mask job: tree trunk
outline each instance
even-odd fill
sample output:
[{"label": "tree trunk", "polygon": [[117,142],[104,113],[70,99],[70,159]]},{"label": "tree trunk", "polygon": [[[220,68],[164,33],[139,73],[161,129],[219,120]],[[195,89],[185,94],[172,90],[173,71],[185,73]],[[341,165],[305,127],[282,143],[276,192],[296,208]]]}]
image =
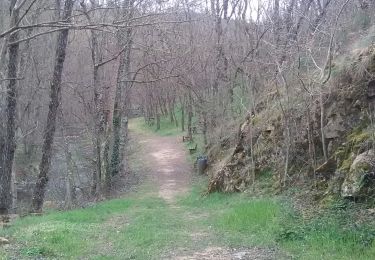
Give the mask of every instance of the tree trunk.
[{"label": "tree trunk", "polygon": [[65,177],[65,181],[66,187],[65,192],[65,208],[67,209],[71,209],[74,205],[76,201],[75,186],[76,167],[72,157],[72,154],[70,150],[69,139],[65,136],[64,129],[62,129],[62,133],[64,146],[64,150],[66,162],[67,171]]},{"label": "tree trunk", "polygon": [[[95,111],[94,120],[95,120],[94,127],[94,133],[93,142],[95,158],[94,162],[94,166],[92,188],[91,193],[95,196],[99,196],[101,192],[101,184],[103,168],[103,153],[102,149],[104,133],[105,128],[103,105],[103,94],[102,87],[100,84],[100,67],[103,66],[102,61],[102,57],[100,53],[98,41],[98,33],[94,30],[90,30],[91,52],[91,57],[93,72],[93,81],[94,101]],[[90,24],[93,24],[90,16],[87,10],[85,2],[81,1],[83,2],[80,3],[84,11],[86,17]],[[96,7],[95,1],[91,1],[92,8]]]},{"label": "tree trunk", "polygon": [[179,126],[179,124],[178,119],[176,115],[175,111],[174,107],[175,109],[175,100],[173,100],[172,106],[173,108],[172,113],[174,120],[176,128],[180,127]]},{"label": "tree trunk", "polygon": [[[108,122],[106,129],[105,134],[106,132],[105,139],[103,153],[103,167],[105,170],[105,195],[108,197],[110,193],[111,185],[111,174],[110,153],[111,138],[110,137],[112,133],[112,130],[109,123]],[[108,121],[109,113],[106,113],[105,116],[107,123]]]},{"label": "tree trunk", "polygon": [[95,114],[94,118],[95,122],[94,129],[94,151],[96,156],[95,165],[95,170],[93,174],[93,180],[92,193],[96,195],[96,196],[100,195],[101,191],[102,167],[102,157],[103,153],[101,148],[102,148],[103,139],[104,133],[104,126],[103,103],[99,75],[99,68],[96,64],[98,59],[97,54],[98,49],[97,38],[96,33],[92,31],[91,33],[92,51],[93,73],[94,96]]},{"label": "tree trunk", "polygon": [[[6,109],[6,133],[5,138],[0,138],[0,150],[1,154],[0,165],[0,214],[8,214],[12,206],[12,172],[15,149],[16,149],[15,133],[16,129],[16,118],[17,96],[17,73],[18,67],[19,43],[9,45],[8,75],[7,76],[9,81],[7,86]],[[12,9],[10,26],[14,26],[17,24],[19,17],[19,9],[14,5],[18,4],[14,0],[11,9]],[[14,42],[18,40],[18,31],[10,35],[9,40],[10,43]]]},{"label": "tree trunk", "polygon": [[[56,126],[57,111],[59,106],[61,91],[62,72],[66,55],[66,51],[69,29],[63,29],[58,35],[55,57],[55,63],[51,85],[51,89],[49,109],[46,126],[44,132],[44,141],[42,151],[42,157],[39,168],[40,170],[33,195],[31,211],[35,212],[41,212],[44,200],[46,186],[48,182],[48,176],[51,163],[52,152],[52,148]],[[66,0],[64,8],[63,20],[69,20],[72,12],[74,0]]]},{"label": "tree trunk", "polygon": [[326,142],[325,134],[324,130],[325,116],[324,106],[323,97],[323,87],[321,87],[320,94],[319,93],[320,115],[320,125],[322,148],[324,160],[326,163],[328,160],[328,156]]},{"label": "tree trunk", "polygon": [[185,110],[184,101],[183,103],[181,98],[180,97],[181,109],[181,129],[183,133],[185,130]]},{"label": "tree trunk", "polygon": [[192,139],[192,119],[193,115],[192,106],[192,100],[191,93],[189,93],[188,104],[188,119],[187,123],[188,131],[188,135],[190,139],[191,141]]},{"label": "tree trunk", "polygon": [[[120,61],[117,78],[116,92],[115,99],[113,117],[113,144],[111,162],[111,175],[114,176],[118,174],[122,165],[125,146],[124,135],[127,124],[123,124],[122,120],[124,109],[127,105],[121,103],[126,101],[126,95],[129,93],[122,93],[127,90],[129,83],[130,63],[130,59],[132,44],[132,29],[130,28],[123,32],[119,32],[119,45],[127,47],[120,58]],[[130,12],[131,3],[126,1],[125,6],[125,16],[130,18],[131,14]]]},{"label": "tree trunk", "polygon": [[113,114],[113,119],[112,123],[113,127],[113,139],[111,159],[111,176],[117,175],[119,169],[120,161],[119,163],[120,158],[119,154],[120,146],[122,115],[122,108],[121,104],[122,98],[121,99],[122,93],[122,89],[121,76],[123,72],[125,65],[125,57],[122,55],[120,59],[120,63],[119,65],[118,72],[115,98]]},{"label": "tree trunk", "polygon": [[207,137],[207,113],[205,110],[203,113],[203,130],[202,128],[204,143],[206,145],[208,144]]},{"label": "tree trunk", "polygon": [[160,125],[160,115],[158,107],[158,105],[156,105],[156,122],[157,120],[156,125],[156,129],[157,131],[160,130],[161,126]]},{"label": "tree trunk", "polygon": [[173,125],[174,121],[174,106],[172,102],[170,100],[169,105],[169,109],[170,121]]}]

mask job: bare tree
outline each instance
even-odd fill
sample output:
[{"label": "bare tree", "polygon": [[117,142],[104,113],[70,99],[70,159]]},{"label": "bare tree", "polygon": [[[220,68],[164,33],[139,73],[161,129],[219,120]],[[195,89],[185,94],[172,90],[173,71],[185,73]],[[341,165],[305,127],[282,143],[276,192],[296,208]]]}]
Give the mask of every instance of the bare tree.
[{"label": "bare tree", "polygon": [[[18,32],[14,32],[9,36],[8,63],[8,68],[7,79],[8,81],[6,95],[7,93],[6,102],[6,122],[5,131],[6,135],[4,136],[0,134],[0,189],[0,214],[7,214],[12,206],[12,171],[14,156],[16,145],[15,135],[16,127],[17,90],[17,77],[18,67],[19,43],[16,43],[19,37]],[[15,26],[19,20],[19,14],[22,2],[23,1],[12,1],[10,8],[10,27]]]},{"label": "bare tree", "polygon": [[[40,163],[40,170],[33,197],[32,206],[32,211],[36,212],[40,212],[42,209],[45,194],[46,186],[48,182],[48,176],[51,163],[52,149],[56,126],[57,114],[60,101],[61,87],[62,76],[66,54],[66,50],[68,42],[69,29],[66,29],[59,32],[57,41],[55,57],[55,63],[52,80],[51,81],[51,92],[49,108],[46,127],[44,133],[44,142],[42,152],[42,159]],[[74,0],[65,0],[64,11],[62,16],[64,20],[69,21],[73,10]]]}]

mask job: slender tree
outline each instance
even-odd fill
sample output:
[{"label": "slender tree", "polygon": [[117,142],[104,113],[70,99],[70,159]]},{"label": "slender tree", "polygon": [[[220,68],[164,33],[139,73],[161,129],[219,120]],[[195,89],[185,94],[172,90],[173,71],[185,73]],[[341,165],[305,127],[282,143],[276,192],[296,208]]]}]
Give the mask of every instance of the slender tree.
[{"label": "slender tree", "polygon": [[[46,126],[44,132],[44,141],[42,151],[42,157],[39,168],[40,169],[34,192],[32,202],[32,206],[31,210],[34,212],[41,212],[44,200],[46,188],[48,181],[48,177],[51,164],[52,150],[52,146],[54,142],[54,138],[56,127],[57,114],[60,101],[62,76],[66,54],[66,50],[68,42],[69,29],[64,29],[59,32],[57,41],[53,74],[51,82],[51,87],[49,108]],[[70,21],[74,3],[74,0],[66,0],[65,3],[62,18],[63,20],[68,22]]]}]

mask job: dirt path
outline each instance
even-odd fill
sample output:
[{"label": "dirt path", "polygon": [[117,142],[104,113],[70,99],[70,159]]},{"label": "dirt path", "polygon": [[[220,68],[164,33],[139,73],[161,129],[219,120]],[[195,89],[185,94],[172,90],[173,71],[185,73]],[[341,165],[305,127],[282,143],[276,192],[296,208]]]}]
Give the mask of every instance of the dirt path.
[{"label": "dirt path", "polygon": [[166,253],[163,259],[178,260],[207,260],[212,259],[223,260],[246,259],[275,259],[274,251],[267,248],[260,248],[256,247],[248,248],[230,248],[218,246],[213,242],[210,241],[212,236],[210,228],[204,228],[197,226],[198,219],[205,219],[209,218],[208,212],[192,213],[181,207],[180,207],[176,198],[188,193],[190,189],[193,170],[187,159],[188,157],[187,150],[181,140],[178,136],[161,136],[148,132],[141,131],[134,126],[129,125],[130,133],[133,144],[138,146],[136,156],[140,164],[135,167],[142,168],[151,184],[150,190],[146,192],[146,196],[159,196],[167,202],[168,206],[175,216],[187,224],[189,228],[188,233],[192,243],[187,247],[176,248]]},{"label": "dirt path", "polygon": [[192,171],[191,167],[187,160],[187,153],[185,148],[177,136],[167,136],[165,137],[132,130],[130,125],[131,138],[134,138],[142,147],[141,160],[149,171],[148,175],[156,186],[158,196],[164,199],[168,203],[172,204],[177,196],[183,195],[185,193],[189,190]]}]

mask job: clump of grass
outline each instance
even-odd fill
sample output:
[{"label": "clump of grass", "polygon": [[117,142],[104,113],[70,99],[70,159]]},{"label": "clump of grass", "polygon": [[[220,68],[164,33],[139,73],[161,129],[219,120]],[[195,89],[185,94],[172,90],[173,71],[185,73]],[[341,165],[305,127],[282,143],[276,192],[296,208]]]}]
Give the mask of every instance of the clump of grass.
[{"label": "clump of grass", "polygon": [[9,229],[0,230],[0,236],[10,237],[16,243],[21,245],[19,253],[25,257],[38,256],[64,258],[72,258],[83,255],[90,252],[92,241],[95,237],[100,229],[102,223],[106,221],[113,214],[125,212],[132,204],[131,200],[123,200],[117,199],[97,204],[93,207],[63,212],[51,212],[45,215],[38,217],[26,217],[18,220]]},{"label": "clump of grass", "polygon": [[[223,213],[215,222],[216,226],[221,230],[228,233],[230,237],[240,239],[246,242],[248,241],[252,244],[271,245],[275,244],[275,235],[280,228],[278,220],[280,213],[279,204],[270,199],[256,199],[246,202],[242,202]],[[240,245],[244,245],[240,241]]]},{"label": "clump of grass", "polygon": [[188,196],[180,200],[179,204],[187,208],[191,212],[198,214],[202,212],[208,213],[209,217],[203,221],[203,225],[213,227],[215,231],[215,236],[214,240],[218,243],[226,246],[230,245],[234,247],[275,244],[275,235],[279,227],[278,219],[281,211],[279,202],[270,198],[257,199],[248,197],[248,195],[239,193],[234,194],[214,193],[207,196],[202,196],[202,192],[206,188],[201,185],[196,185]]},{"label": "clump of grass", "polygon": [[311,219],[305,220],[290,208],[285,210],[280,221],[282,228],[278,236],[277,240],[280,246],[291,253],[298,258],[305,259],[373,259],[375,255],[375,246],[374,242],[375,234],[375,229],[363,224],[362,225],[354,224],[355,220],[350,211],[341,207],[334,208],[321,212]]}]

